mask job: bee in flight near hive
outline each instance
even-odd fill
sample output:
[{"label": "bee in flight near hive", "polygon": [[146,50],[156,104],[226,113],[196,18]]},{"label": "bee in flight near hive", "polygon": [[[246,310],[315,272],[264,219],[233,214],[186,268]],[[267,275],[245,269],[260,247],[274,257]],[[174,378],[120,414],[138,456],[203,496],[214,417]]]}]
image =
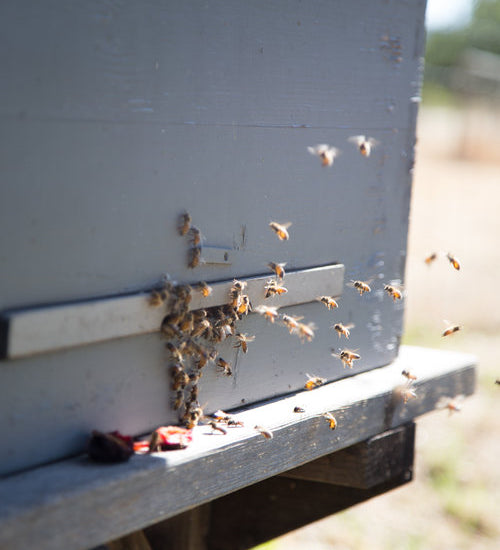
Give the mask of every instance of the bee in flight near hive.
[{"label": "bee in flight near hive", "polygon": [[407,370],[404,370],[401,372],[402,376],[406,377],[407,379],[411,381],[414,381],[418,378]]},{"label": "bee in flight near hive", "polygon": [[338,308],[338,304],[334,298],[330,296],[321,296],[317,298],[317,300],[325,305],[328,309],[337,308]]},{"label": "bee in flight near hive", "polygon": [[417,395],[415,390],[412,386],[412,381],[408,381],[406,385],[398,386],[395,391],[397,395],[402,399],[405,405],[410,399],[416,399]]},{"label": "bee in flight near hive", "polygon": [[354,328],[356,326],[352,323],[348,324],[349,325],[344,325],[341,323],[336,323],[330,328],[333,328],[338,334],[338,335],[340,339],[342,335],[346,337],[345,338],[349,339],[350,333],[350,329]]},{"label": "bee in flight near hive", "polygon": [[299,329],[299,321],[303,319],[303,317],[293,316],[282,314],[281,319],[282,323],[287,327],[290,333],[290,334]]},{"label": "bee in flight near hive", "polygon": [[178,231],[181,236],[183,236],[187,234],[191,227],[191,217],[188,212],[184,212],[179,216]]},{"label": "bee in flight near hive", "polygon": [[254,426],[254,429],[258,431],[265,439],[269,440],[273,439],[273,433],[268,429],[258,425]]},{"label": "bee in flight near hive", "polygon": [[361,154],[366,157],[369,157],[373,148],[378,145],[378,141],[373,138],[368,137],[363,135],[356,136],[351,136],[349,139],[350,142],[356,144]]},{"label": "bee in flight near hive", "polygon": [[445,329],[441,336],[444,337],[448,336],[452,334],[461,330],[462,328],[461,326],[452,324],[448,321],[445,320],[444,323],[449,326]]},{"label": "bee in flight near hive", "polygon": [[286,263],[281,263],[269,262],[267,265],[271,271],[273,271],[278,279],[281,281],[285,276],[285,272],[284,268],[286,265]]},{"label": "bee in flight near hive", "polygon": [[453,398],[445,396],[441,397],[438,401],[436,405],[437,409],[448,409],[450,416],[453,412],[457,412],[461,411],[463,401],[465,398],[465,396],[461,394]]},{"label": "bee in flight near hive", "polygon": [[294,413],[304,413],[306,412],[304,408],[299,406],[295,406],[293,410]]},{"label": "bee in flight near hive", "polygon": [[390,284],[385,284],[384,287],[384,291],[392,298],[395,303],[396,301],[397,300],[401,300],[403,297],[403,292],[401,288],[396,285]]},{"label": "bee in flight near hive", "polygon": [[311,390],[322,385],[326,382],[326,379],[324,378],[306,373],[306,375],[308,379],[304,387],[307,390]]},{"label": "bee in flight near hive", "polygon": [[446,256],[452,266],[453,266],[455,270],[459,270],[461,269],[461,265],[458,259],[451,254],[449,253],[448,252]]},{"label": "bee in flight near hive", "polygon": [[216,362],[216,365],[223,370],[223,374],[227,376],[231,376],[232,375],[232,371],[230,363],[224,360],[223,358],[219,357]]},{"label": "bee in flight near hive", "polygon": [[337,148],[329,146],[328,144],[319,144],[313,147],[308,146],[307,149],[309,153],[320,158],[323,167],[328,167],[333,165],[335,158],[341,153]]},{"label": "bee in flight near hive", "polygon": [[369,285],[370,281],[367,282],[358,280],[351,280],[347,285],[354,288],[358,291],[361,296],[365,293],[371,292],[371,288]]},{"label": "bee in flight near hive", "polygon": [[316,327],[314,323],[307,323],[309,324],[302,323],[298,323],[298,327],[296,331],[302,341],[306,340],[310,343],[314,337],[314,331]]},{"label": "bee in flight near hive", "polygon": [[321,416],[325,418],[329,424],[329,428],[332,430],[335,430],[337,426],[337,421],[335,417],[330,412],[326,412],[321,415]]},{"label": "bee in flight near hive", "polygon": [[269,321],[273,323],[278,317],[278,308],[274,307],[269,307],[264,305],[260,305],[255,308],[255,312],[263,316]]},{"label": "bee in flight near hive", "polygon": [[344,369],[347,365],[349,368],[353,368],[353,361],[358,360],[362,357],[354,351],[347,349],[339,350],[339,353],[336,353],[334,348],[331,349],[331,355],[340,359],[344,365]]},{"label": "bee in flight near hive", "polygon": [[243,352],[243,353],[247,353],[248,348],[248,344],[249,342],[253,342],[255,340],[255,336],[248,336],[245,334],[240,333],[236,333],[235,336],[238,341],[235,345],[234,348],[241,348]]},{"label": "bee in flight near hive", "polygon": [[431,265],[437,258],[437,253],[433,253],[431,254],[425,258],[424,262],[428,265]]},{"label": "bee in flight near hive", "polygon": [[280,224],[276,222],[270,222],[269,225],[272,230],[273,230],[280,240],[289,240],[289,237],[288,228],[292,225],[291,222],[283,223],[285,224]]},{"label": "bee in flight near hive", "polygon": [[280,285],[273,279],[272,279],[268,281],[267,282],[264,288],[265,288],[265,298],[267,298],[276,295],[280,296],[281,295],[288,292],[288,290],[284,287]]}]

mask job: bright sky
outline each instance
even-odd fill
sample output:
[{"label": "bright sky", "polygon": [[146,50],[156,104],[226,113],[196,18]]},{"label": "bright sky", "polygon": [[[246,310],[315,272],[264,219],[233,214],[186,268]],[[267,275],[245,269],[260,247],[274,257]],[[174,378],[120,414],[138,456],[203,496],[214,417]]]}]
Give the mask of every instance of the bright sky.
[{"label": "bright sky", "polygon": [[467,23],[472,13],[474,0],[427,0],[426,21],[427,27],[431,30],[443,29],[449,27],[453,27],[460,26]]}]

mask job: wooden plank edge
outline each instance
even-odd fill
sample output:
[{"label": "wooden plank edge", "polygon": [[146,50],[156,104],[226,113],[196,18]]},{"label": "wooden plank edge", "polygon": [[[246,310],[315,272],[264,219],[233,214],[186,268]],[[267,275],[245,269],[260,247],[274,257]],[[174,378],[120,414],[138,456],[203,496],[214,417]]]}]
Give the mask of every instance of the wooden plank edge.
[{"label": "wooden plank edge", "polygon": [[[443,361],[449,352],[427,350],[422,356],[436,355],[435,377],[423,378],[417,389],[417,398],[406,404],[394,400],[394,375],[405,363],[397,359],[393,364],[327,385],[311,392],[305,392],[237,413],[236,418],[247,421],[244,429],[232,429],[229,436],[202,437],[211,431],[205,426],[196,427],[197,437],[193,446],[185,450],[146,456],[133,456],[129,463],[110,466],[94,464],[83,456],[11,476],[0,482],[0,548],[35,547],[41,550],[59,547],[80,549],[90,547],[114,539],[305,463],[412,420],[418,416],[435,409],[440,397],[445,393],[470,395],[474,390],[475,374],[472,356],[452,352],[452,361]],[[294,402],[303,404],[310,412],[294,421],[284,424],[283,407],[290,408]],[[262,423],[263,418],[267,419],[267,427],[273,431],[273,439],[267,440],[253,430],[254,422]],[[339,419],[339,427],[332,432],[320,414],[322,406],[323,412],[330,411]],[[410,366],[419,375],[419,370],[414,363]],[[372,386],[372,394],[366,389]]]}]

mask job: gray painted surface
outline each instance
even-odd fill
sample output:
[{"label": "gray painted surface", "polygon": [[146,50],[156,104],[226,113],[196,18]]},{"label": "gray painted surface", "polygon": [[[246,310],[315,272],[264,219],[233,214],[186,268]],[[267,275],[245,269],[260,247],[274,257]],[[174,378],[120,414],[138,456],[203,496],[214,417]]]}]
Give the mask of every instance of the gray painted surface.
[{"label": "gray painted surface", "polygon": [[[254,317],[242,322],[241,331],[257,334],[257,341],[237,366],[235,378],[222,380],[214,371],[203,378],[201,398],[217,408],[258,400],[301,387],[305,371],[336,379],[350,374],[328,352],[336,337],[328,328],[334,321],[355,322],[350,344],[362,354],[355,373],[386,364],[397,355],[404,306],[382,295],[381,284],[392,279],[403,280],[417,104],[411,98],[419,94],[425,1],[379,1],[167,2],[30,2],[22,4],[9,0],[0,5],[3,60],[0,99],[2,183],[0,190],[0,310],[98,297],[150,288],[167,272],[177,281],[222,280],[263,272],[268,261],[286,262],[291,270],[343,262],[346,280],[373,278],[377,291],[362,297],[346,287],[339,310],[331,313],[316,303],[289,309],[319,325],[315,341],[304,344]],[[80,451],[89,429],[118,429],[135,434],[173,420],[161,341],[153,334],[0,365],[1,434],[9,433],[12,443],[0,450],[0,472],[8,472]],[[186,241],[176,234],[177,215],[186,208],[206,238],[205,245],[235,249],[231,265],[209,264],[194,270],[186,268]],[[331,168],[324,168],[305,149],[317,143],[329,143],[343,150]],[[382,143],[365,159],[346,138],[354,134],[369,134]],[[280,242],[268,229],[269,221],[292,222],[289,242]]]}]

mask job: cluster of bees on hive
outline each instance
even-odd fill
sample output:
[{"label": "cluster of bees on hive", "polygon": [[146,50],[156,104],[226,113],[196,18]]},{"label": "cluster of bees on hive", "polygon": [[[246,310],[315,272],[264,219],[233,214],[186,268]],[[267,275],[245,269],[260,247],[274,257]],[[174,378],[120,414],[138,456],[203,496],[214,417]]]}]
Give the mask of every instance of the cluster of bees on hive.
[{"label": "cluster of bees on hive", "polygon": [[[164,279],[162,286],[152,291],[149,297],[149,304],[154,307],[165,306],[168,313],[162,320],[160,332],[167,341],[165,345],[169,358],[169,369],[173,394],[173,408],[179,412],[179,420],[188,430],[203,422],[215,430],[225,434],[228,427],[238,427],[243,425],[221,409],[208,417],[199,401],[199,382],[206,367],[211,365],[225,376],[232,376],[233,370],[231,363],[217,353],[217,344],[229,338],[233,338],[234,346],[246,354],[255,337],[238,331],[238,323],[251,311],[264,317],[269,322],[283,325],[291,335],[296,335],[304,342],[311,342],[315,333],[315,324],[303,322],[302,317],[280,314],[278,307],[261,304],[253,306],[245,291],[247,286],[244,281],[234,280],[227,297],[227,304],[190,311],[190,305],[194,292],[204,297],[210,296],[212,289],[207,283],[201,282],[196,285],[176,284]],[[178,220],[178,234],[188,240],[187,264],[193,270],[202,263],[202,232],[193,224],[190,214],[183,211]],[[288,291],[285,285],[285,263],[269,262],[268,266],[274,277],[266,281],[264,298],[285,295]],[[340,151],[326,144],[322,144],[308,147],[308,151],[319,158],[323,167],[332,166]],[[339,359],[345,367],[353,368],[354,362],[362,358],[357,351],[346,348],[331,348],[331,355]],[[348,139],[355,144],[363,156],[369,157],[372,150],[378,143],[375,139],[364,136],[354,136]],[[417,396],[413,386],[416,377],[408,371],[402,371],[406,381],[398,390],[404,402]],[[271,220],[269,226],[279,240],[288,242],[291,223],[279,223]],[[404,291],[400,286],[392,283],[384,284],[383,289],[394,302],[403,299]],[[330,326],[340,338],[348,339],[355,325],[338,322]],[[372,291],[371,281],[353,280],[347,284],[362,296]],[[308,374],[303,388],[311,390],[322,385],[326,380],[318,376]],[[339,307],[333,296],[318,296],[317,300],[330,310]],[[331,429],[335,429],[338,421],[329,413],[324,413],[325,418]],[[254,426],[267,439],[272,439],[272,433],[263,426]],[[460,269],[460,262],[449,253],[446,257],[455,269]],[[442,335],[447,336],[459,330],[460,326],[449,325]],[[424,260],[430,265],[437,257],[437,253]],[[458,410],[457,405],[451,401],[446,405],[451,410]]]}]

